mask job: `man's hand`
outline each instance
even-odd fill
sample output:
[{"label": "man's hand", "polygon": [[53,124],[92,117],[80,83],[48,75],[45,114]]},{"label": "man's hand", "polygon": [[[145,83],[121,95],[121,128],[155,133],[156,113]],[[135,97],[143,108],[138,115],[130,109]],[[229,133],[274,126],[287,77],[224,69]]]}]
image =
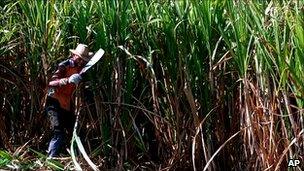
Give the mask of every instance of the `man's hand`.
[{"label": "man's hand", "polygon": [[63,78],[59,80],[59,86],[63,86],[67,84],[68,83],[68,79],[67,78]]},{"label": "man's hand", "polygon": [[80,74],[74,74],[70,76],[68,80],[68,83],[72,83],[76,85],[78,85],[82,78]]}]

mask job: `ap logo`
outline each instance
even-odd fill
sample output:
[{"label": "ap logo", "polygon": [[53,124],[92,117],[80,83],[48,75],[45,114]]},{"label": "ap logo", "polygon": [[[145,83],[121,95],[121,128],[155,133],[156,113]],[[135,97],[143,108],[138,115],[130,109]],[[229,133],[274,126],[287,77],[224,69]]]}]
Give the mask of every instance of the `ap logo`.
[{"label": "ap logo", "polygon": [[299,159],[289,159],[288,163],[288,167],[296,167],[300,166],[300,162],[301,163]]}]

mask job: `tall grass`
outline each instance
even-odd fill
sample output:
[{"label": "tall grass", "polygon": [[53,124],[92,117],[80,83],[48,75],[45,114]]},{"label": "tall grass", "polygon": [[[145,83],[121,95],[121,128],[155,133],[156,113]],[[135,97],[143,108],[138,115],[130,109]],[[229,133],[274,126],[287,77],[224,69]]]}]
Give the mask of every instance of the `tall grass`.
[{"label": "tall grass", "polygon": [[[303,109],[304,81],[302,77],[304,48],[303,13],[304,5],[302,1],[261,1],[257,0],[248,2],[235,0],[215,1],[208,0],[202,1],[185,0],[175,1],[158,1],[150,0],[142,1],[112,0],[41,1],[21,0],[15,2],[7,0],[1,3],[0,76],[0,105],[0,147],[12,153],[28,141],[27,146],[40,151],[47,149],[48,129],[43,109],[46,85],[58,62],[66,58],[77,43],[87,43],[93,52],[102,47],[106,51],[105,58],[92,68],[85,81],[81,97],[82,104],[79,108],[79,132],[83,146],[91,159],[101,169],[131,169],[174,170],[178,169],[211,170],[222,170],[228,168],[236,170],[287,170],[287,158],[300,158],[303,153]],[[73,162],[79,168],[87,166],[80,157],[73,149]]]}]

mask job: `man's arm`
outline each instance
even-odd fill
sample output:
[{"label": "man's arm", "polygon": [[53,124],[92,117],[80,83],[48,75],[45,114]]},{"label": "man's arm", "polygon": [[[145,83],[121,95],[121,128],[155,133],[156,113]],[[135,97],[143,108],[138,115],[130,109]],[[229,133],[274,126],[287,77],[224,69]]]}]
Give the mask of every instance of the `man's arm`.
[{"label": "man's arm", "polygon": [[49,86],[54,87],[63,86],[61,85],[66,85],[68,82],[68,78],[63,78],[66,72],[67,67],[71,66],[73,65],[73,61],[69,59],[64,61],[59,64],[57,69],[55,73],[54,74],[51,79],[52,81],[49,82]]}]

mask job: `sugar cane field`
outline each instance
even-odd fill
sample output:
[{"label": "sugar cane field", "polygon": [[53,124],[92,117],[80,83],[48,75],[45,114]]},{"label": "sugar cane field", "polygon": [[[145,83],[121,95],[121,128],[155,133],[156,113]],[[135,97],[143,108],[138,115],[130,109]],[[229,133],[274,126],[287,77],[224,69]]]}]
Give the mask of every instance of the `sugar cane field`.
[{"label": "sugar cane field", "polygon": [[[0,169],[10,170],[169,170],[277,170],[304,169],[304,76],[304,0],[254,0],[250,1],[232,0],[86,0],[1,0],[0,5],[0,164]],[[73,112],[77,117],[76,121],[70,122],[74,125],[70,139],[66,140],[63,152],[58,158],[49,158],[47,151],[52,134],[49,119],[45,109],[49,83],[60,62],[67,59],[78,44],[85,44],[93,52],[97,52],[101,47],[104,51],[102,58],[86,71],[85,75],[75,89],[72,100]],[[290,159],[296,159],[299,163],[290,168]]]}]

